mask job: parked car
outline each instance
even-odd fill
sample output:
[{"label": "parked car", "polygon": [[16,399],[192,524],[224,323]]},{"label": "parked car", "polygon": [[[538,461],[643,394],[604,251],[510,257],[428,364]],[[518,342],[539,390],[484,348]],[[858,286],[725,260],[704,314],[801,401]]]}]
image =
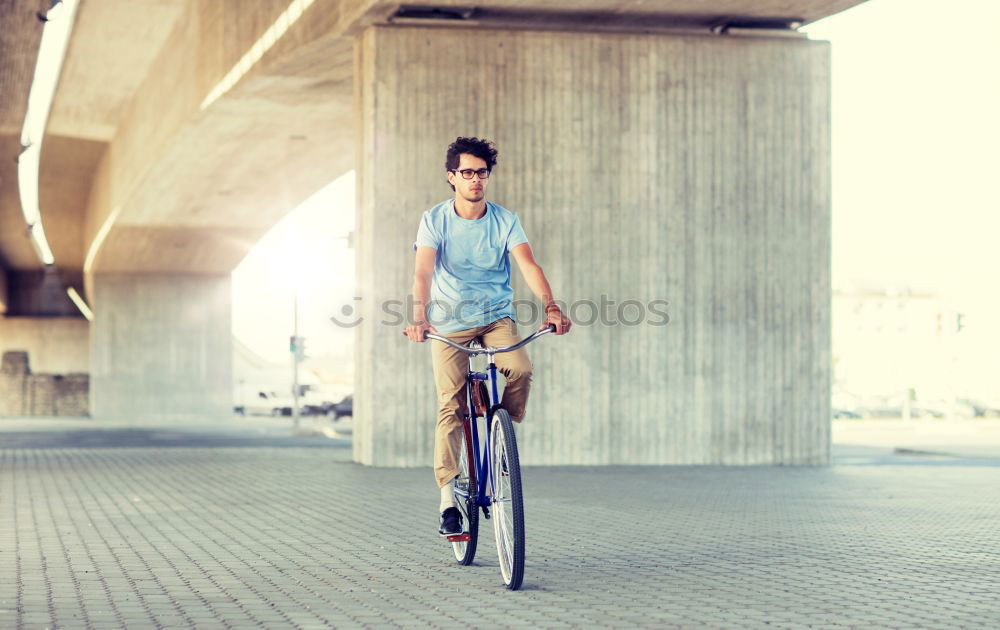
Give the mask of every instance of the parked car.
[{"label": "parked car", "polygon": [[352,395],[346,395],[340,402],[331,404],[327,409],[327,415],[332,415],[334,420],[340,419],[342,417],[353,415],[353,399]]},{"label": "parked car", "polygon": [[965,417],[995,417],[1000,416],[1000,407],[995,407],[981,401],[965,398],[956,400],[956,408],[960,416]]},{"label": "parked car", "polygon": [[332,403],[327,396],[322,393],[306,387],[299,399],[300,411],[301,415],[326,415],[327,409]]},{"label": "parked car", "polygon": [[910,408],[910,416],[913,418],[927,418],[925,417],[941,418],[945,417],[946,413],[945,411],[932,404],[927,404],[919,402],[912,402]]},{"label": "parked car", "polygon": [[902,404],[894,401],[874,401],[864,405],[864,411],[868,416],[876,418],[897,418],[902,416]]},{"label": "parked car", "polygon": [[843,419],[847,418],[852,419],[862,418],[862,416],[859,412],[847,409],[834,408],[830,411],[832,411],[832,417],[835,419]]},{"label": "parked car", "polygon": [[[300,412],[303,416],[314,415],[331,416],[335,419],[352,415],[352,396],[348,395],[337,402],[333,402],[332,397],[336,396],[337,392],[317,390],[309,386],[301,386],[301,393],[298,400]],[[234,412],[241,415],[292,416],[295,402],[291,395],[282,396],[272,391],[262,391],[257,391],[257,396],[245,404],[234,406]]]},{"label": "parked car", "polygon": [[291,416],[294,402],[291,396],[280,396],[275,392],[258,391],[257,397],[242,405],[234,407],[234,411],[241,415]]}]

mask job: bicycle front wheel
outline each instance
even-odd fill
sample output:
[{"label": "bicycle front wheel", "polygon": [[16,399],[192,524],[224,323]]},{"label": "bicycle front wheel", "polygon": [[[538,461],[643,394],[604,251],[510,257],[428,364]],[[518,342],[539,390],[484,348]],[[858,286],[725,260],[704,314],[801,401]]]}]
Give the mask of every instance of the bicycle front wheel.
[{"label": "bicycle front wheel", "polygon": [[490,456],[493,521],[502,579],[509,590],[518,590],[522,584],[525,558],[525,534],[522,486],[518,454],[513,423],[508,412],[501,407],[494,412],[491,427],[491,451]]},{"label": "bicycle front wheel", "polygon": [[465,421],[464,426],[464,437],[458,458],[459,470],[459,476],[454,482],[454,500],[461,513],[469,540],[452,543],[455,558],[461,564],[466,566],[472,563],[476,552],[478,536],[478,508],[475,503],[478,490],[471,432],[470,421]]}]

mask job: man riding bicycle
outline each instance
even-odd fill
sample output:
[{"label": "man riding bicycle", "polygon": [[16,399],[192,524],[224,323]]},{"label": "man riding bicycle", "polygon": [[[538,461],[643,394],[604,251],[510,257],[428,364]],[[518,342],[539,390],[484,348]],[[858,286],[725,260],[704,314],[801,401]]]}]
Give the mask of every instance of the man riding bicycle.
[{"label": "man riding bicycle", "polygon": [[[510,285],[510,255],[515,259],[527,285],[545,306],[545,326],[554,325],[557,336],[568,332],[572,324],[555,303],[553,293],[542,269],[537,263],[517,215],[495,203],[485,201],[485,191],[498,154],[492,143],[475,137],[459,137],[448,147],[446,155],[446,176],[455,196],[424,212],[417,232],[413,294],[413,322],[404,332],[414,342],[424,342],[427,331],[435,332],[463,345],[476,338],[490,346],[509,346],[520,341],[514,320],[513,290]],[[440,535],[447,536],[463,533],[461,514],[455,505],[452,483],[459,473],[457,458],[463,436],[462,417],[465,405],[462,393],[468,368],[466,355],[441,343],[432,345],[432,361],[439,408],[435,435],[434,472],[440,491]],[[496,364],[507,380],[501,403],[516,423],[523,420],[531,382],[532,367],[525,348],[496,356]]]}]

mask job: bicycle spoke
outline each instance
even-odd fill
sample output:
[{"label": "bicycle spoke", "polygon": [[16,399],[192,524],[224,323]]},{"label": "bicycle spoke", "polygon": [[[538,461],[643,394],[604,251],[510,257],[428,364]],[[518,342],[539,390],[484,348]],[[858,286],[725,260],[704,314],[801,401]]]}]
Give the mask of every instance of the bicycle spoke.
[{"label": "bicycle spoke", "polygon": [[494,516],[493,523],[501,575],[508,588],[515,590],[521,587],[524,568],[524,534],[521,480],[513,425],[508,413],[501,408],[490,429],[491,444],[489,451],[490,459],[489,466],[492,485],[491,500]]},{"label": "bicycle spoke", "polygon": [[492,501],[496,520],[498,553],[501,566],[501,572],[505,582],[509,582],[514,564],[514,550],[513,521],[511,511],[510,477],[504,475],[507,460],[503,430],[498,424],[493,435],[493,449],[492,474],[495,491]]},{"label": "bicycle spoke", "polygon": [[453,498],[462,518],[463,530],[468,533],[470,540],[466,541],[455,541],[451,543],[456,560],[463,565],[471,564],[475,554],[478,525],[478,514],[475,507],[470,505],[470,496],[474,491],[473,475],[470,475],[471,462],[469,445],[472,440],[467,434],[462,442],[458,460],[459,468],[458,478],[454,481]]}]

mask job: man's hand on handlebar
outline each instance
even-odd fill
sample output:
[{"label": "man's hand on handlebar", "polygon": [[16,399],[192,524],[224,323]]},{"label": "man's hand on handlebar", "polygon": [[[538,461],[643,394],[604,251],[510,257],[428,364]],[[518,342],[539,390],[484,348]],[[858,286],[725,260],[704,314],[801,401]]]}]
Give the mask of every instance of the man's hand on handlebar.
[{"label": "man's hand on handlebar", "polygon": [[429,332],[436,334],[438,331],[427,322],[423,322],[412,325],[406,327],[403,332],[411,341],[421,343],[426,341],[425,335]]},{"label": "man's hand on handlebar", "polygon": [[542,326],[543,329],[550,325],[555,326],[555,335],[561,335],[569,332],[573,323],[564,315],[559,307],[554,304],[550,304],[546,309],[546,320]]}]

